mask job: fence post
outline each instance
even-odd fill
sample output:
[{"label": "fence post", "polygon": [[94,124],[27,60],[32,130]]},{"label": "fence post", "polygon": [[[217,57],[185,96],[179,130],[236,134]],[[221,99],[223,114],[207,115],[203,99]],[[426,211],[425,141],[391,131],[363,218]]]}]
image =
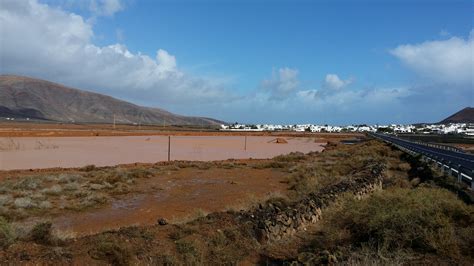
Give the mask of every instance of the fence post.
[{"label": "fence post", "polygon": [[170,160],[170,144],[171,136],[168,136],[168,163]]}]

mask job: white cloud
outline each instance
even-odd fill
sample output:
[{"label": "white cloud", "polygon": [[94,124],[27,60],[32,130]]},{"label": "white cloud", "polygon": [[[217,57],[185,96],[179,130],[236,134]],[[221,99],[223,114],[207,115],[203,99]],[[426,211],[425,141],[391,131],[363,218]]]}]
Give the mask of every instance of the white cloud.
[{"label": "white cloud", "polygon": [[327,74],[324,81],[323,87],[329,89],[338,90],[343,88],[352,83],[352,79],[342,80],[335,74]]},{"label": "white cloud", "polygon": [[406,87],[402,87],[398,88],[372,88],[356,90],[343,90],[337,91],[331,94],[321,94],[321,91],[317,90],[304,90],[300,91],[296,94],[299,99],[305,102],[309,102],[315,104],[338,106],[342,104],[346,104],[373,103],[373,104],[400,100],[404,97],[409,96],[411,92]]},{"label": "white cloud", "polygon": [[316,98],[317,98],[318,92],[317,90],[301,90],[296,93],[297,97],[301,98],[303,100],[308,100],[308,99],[312,101]]},{"label": "white cloud", "polygon": [[[81,16],[39,3],[35,0],[24,1],[4,0],[0,12],[0,73],[26,75],[38,77],[62,83],[79,88],[93,90],[120,96],[144,102],[152,102],[156,105],[169,104],[203,103],[230,99],[234,96],[224,88],[226,84],[212,79],[193,76],[182,71],[178,67],[175,56],[162,49],[158,50],[155,58],[139,53],[130,52],[126,46],[118,43],[106,46],[98,46],[91,43],[94,35],[92,25],[84,20]],[[107,14],[118,9],[115,2],[100,1],[104,5],[111,5],[104,9]]]},{"label": "white cloud", "polygon": [[286,68],[281,68],[277,71],[273,70],[271,79],[266,79],[262,81],[262,87],[270,92],[273,99],[281,99],[296,91],[299,85],[298,74],[298,70],[285,67]]},{"label": "white cloud", "polygon": [[339,95],[343,91],[342,89],[346,87],[352,83],[354,79],[341,80],[337,74],[327,74],[324,79],[322,85],[320,89],[301,90],[296,93],[297,97],[303,99],[307,99],[308,101],[312,101],[317,98],[322,99],[326,98],[333,95]]},{"label": "white cloud", "polygon": [[124,7],[120,0],[90,0],[89,8],[92,13],[97,16],[112,16],[117,12],[123,10]]},{"label": "white cloud", "polygon": [[156,58],[161,71],[165,72],[167,71],[171,72],[176,71],[176,67],[177,67],[175,56],[171,55],[166,51],[161,49],[160,48],[157,52],[157,54]]},{"label": "white cloud", "polygon": [[411,44],[401,45],[389,51],[395,56],[403,62],[406,66],[425,78],[438,82],[466,85],[472,84],[474,75],[474,39],[471,31],[470,37],[466,39],[455,37],[450,38],[446,40],[433,41],[429,41],[418,44]]}]

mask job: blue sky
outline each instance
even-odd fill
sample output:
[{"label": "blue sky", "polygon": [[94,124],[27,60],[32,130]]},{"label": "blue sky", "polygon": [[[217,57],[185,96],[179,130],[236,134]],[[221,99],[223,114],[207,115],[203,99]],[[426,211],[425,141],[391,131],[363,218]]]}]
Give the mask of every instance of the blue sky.
[{"label": "blue sky", "polygon": [[[0,27],[2,35],[14,40],[3,44],[0,73],[30,75],[55,81],[79,88],[104,93],[142,105],[160,107],[180,114],[209,116],[231,122],[272,123],[324,123],[341,124],[364,123],[404,123],[437,121],[464,107],[474,105],[473,88],[473,5],[471,1],[219,1],[146,1],[94,0],[72,1],[65,0],[29,1],[20,4],[5,0],[1,18],[6,19],[23,16],[28,31],[49,32],[53,36],[47,40],[35,39],[32,45],[20,44],[34,60],[10,49],[19,49],[20,37],[9,31],[6,26]],[[47,46],[70,53],[59,54],[54,58]],[[50,28],[28,27],[28,23],[43,23]]]}]

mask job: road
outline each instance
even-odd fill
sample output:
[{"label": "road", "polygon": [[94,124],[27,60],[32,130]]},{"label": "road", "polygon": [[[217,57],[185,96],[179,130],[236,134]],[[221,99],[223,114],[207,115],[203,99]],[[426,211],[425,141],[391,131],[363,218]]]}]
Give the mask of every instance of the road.
[{"label": "road", "polygon": [[379,138],[411,151],[425,156],[442,164],[446,167],[448,167],[457,173],[461,172],[461,176],[466,182],[472,183],[472,179],[474,174],[474,155],[456,151],[443,149],[418,142],[414,142],[396,137],[392,135],[376,133],[371,133],[372,136]]}]

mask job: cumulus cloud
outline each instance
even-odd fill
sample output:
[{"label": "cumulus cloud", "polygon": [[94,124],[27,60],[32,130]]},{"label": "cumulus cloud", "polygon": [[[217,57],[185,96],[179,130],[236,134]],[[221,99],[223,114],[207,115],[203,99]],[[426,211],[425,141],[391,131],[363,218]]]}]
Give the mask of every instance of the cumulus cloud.
[{"label": "cumulus cloud", "polygon": [[341,89],[352,83],[352,79],[343,80],[338,77],[338,75],[334,74],[327,74],[324,81],[323,87],[328,89],[337,90]]},{"label": "cumulus cloud", "polygon": [[349,85],[353,82],[353,78],[343,80],[336,74],[327,74],[324,79],[320,88],[318,89],[301,90],[296,93],[297,97],[311,101],[318,98],[321,99],[334,95],[338,95],[344,90],[341,90]]},{"label": "cumulus cloud", "polygon": [[389,51],[390,53],[398,58],[405,65],[420,75],[433,81],[454,84],[465,85],[472,84],[474,75],[474,37],[471,30],[470,36],[466,39],[454,37],[445,40],[429,41],[417,44],[409,44],[401,45]]},{"label": "cumulus cloud", "polygon": [[297,89],[299,85],[298,74],[298,70],[285,67],[286,68],[281,68],[277,71],[273,70],[272,77],[268,79],[264,79],[262,82],[262,86],[265,90],[269,91],[273,99],[281,99],[287,96],[292,93]]},{"label": "cumulus cloud", "polygon": [[[158,49],[155,57],[129,51],[125,45],[117,43],[105,46],[94,45],[92,41],[94,34],[92,25],[78,15],[31,0],[26,1],[4,0],[0,12],[0,46],[0,73],[7,74],[19,74],[40,77],[80,88],[98,91],[148,103],[153,102],[153,105],[169,104],[203,103],[230,99],[235,96],[225,89],[226,84],[212,79],[193,76],[184,72],[179,69],[175,56],[162,49]],[[119,10],[120,2],[116,1],[97,1],[104,15],[111,14]]]}]

